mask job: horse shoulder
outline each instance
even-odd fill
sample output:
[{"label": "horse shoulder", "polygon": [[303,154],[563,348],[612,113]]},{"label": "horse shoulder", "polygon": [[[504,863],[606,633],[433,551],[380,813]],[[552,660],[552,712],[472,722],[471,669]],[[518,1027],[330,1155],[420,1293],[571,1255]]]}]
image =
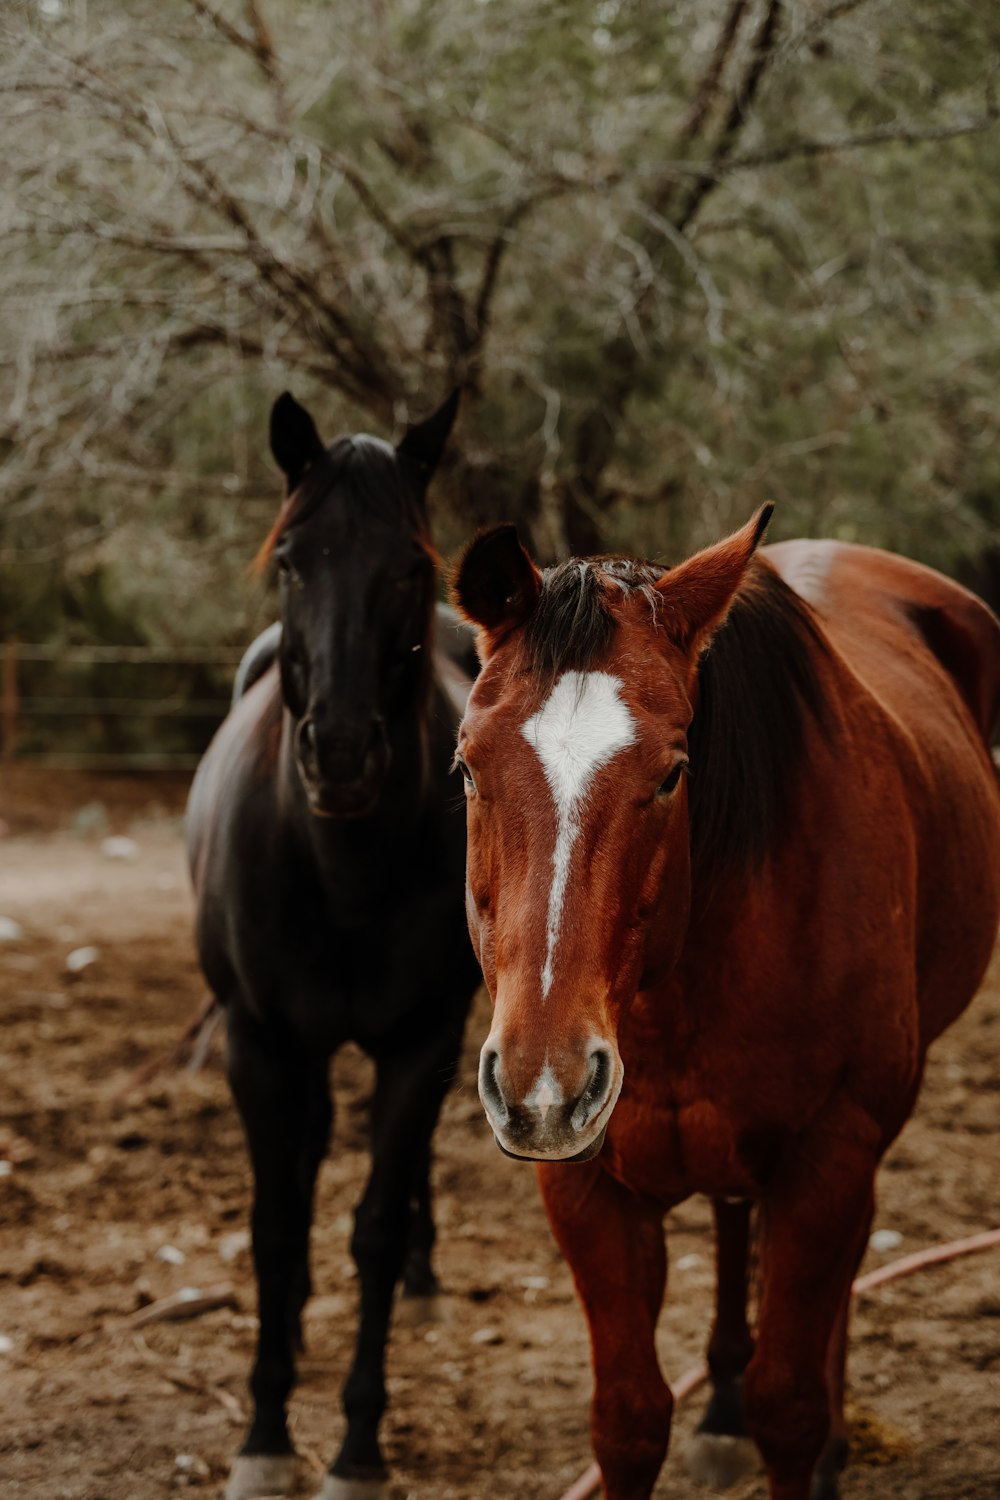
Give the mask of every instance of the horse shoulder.
[{"label": "horse shoulder", "polygon": [[[267,864],[268,828],[273,823],[281,733],[281,703],[275,670],[258,679],[232,707],[198,766],[190,793],[186,816],[187,855],[196,901],[196,931],[202,956],[223,942],[233,907],[246,907],[247,887],[260,887],[259,871]],[[259,904],[267,904],[263,892]]]},{"label": "horse shoulder", "polygon": [[280,646],[282,630],[280,621],[275,621],[259,634],[243,654],[234,678],[232,694],[232,704],[238,702],[276,660]]}]

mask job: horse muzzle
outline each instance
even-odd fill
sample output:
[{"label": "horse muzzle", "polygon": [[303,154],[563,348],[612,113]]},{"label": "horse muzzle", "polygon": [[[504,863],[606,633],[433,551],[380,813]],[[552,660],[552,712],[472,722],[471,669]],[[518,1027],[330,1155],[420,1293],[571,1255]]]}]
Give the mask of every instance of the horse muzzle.
[{"label": "horse muzzle", "polygon": [[381,717],[374,718],[363,729],[353,732],[322,732],[314,717],[305,717],[297,726],[295,738],[295,758],[300,777],[312,812],[317,816],[346,820],[362,818],[373,812],[379,800],[390,759],[390,752]]},{"label": "horse muzzle", "polygon": [[529,1162],[555,1160],[569,1164],[586,1162],[598,1155],[603,1146],[607,1130],[606,1124],[591,1143],[573,1155],[553,1157],[549,1156],[527,1155],[516,1152],[507,1148],[498,1136],[494,1136],[497,1145],[502,1154],[513,1160]]},{"label": "horse muzzle", "polygon": [[555,1070],[546,1063],[528,1091],[519,1093],[512,1085],[499,1046],[491,1037],[482,1050],[479,1077],[479,1094],[500,1150],[514,1159],[577,1162],[587,1161],[599,1153],[623,1082],[623,1069],[617,1050],[605,1041],[594,1040],[588,1049],[582,1079],[575,1088],[566,1088]]}]

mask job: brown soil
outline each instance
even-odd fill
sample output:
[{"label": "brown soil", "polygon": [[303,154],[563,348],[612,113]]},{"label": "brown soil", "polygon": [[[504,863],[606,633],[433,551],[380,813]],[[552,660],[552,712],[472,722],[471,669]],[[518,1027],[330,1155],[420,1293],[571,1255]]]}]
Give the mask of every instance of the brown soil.
[{"label": "brown soil", "polygon": [[[184,800],[181,783],[0,775],[0,913],[24,925],[23,940],[1,944],[0,1154],[13,1160],[0,1182],[0,1337],[0,1493],[4,1500],[155,1500],[181,1491],[217,1495],[240,1436],[254,1326],[252,1274],[245,1242],[249,1185],[242,1140],[216,1052],[199,1074],[169,1071],[119,1097],[138,1069],[168,1048],[204,994],[190,946],[190,906],[177,816]],[[464,1068],[437,1139],[439,1270],[446,1289],[438,1321],[397,1325],[391,1350],[386,1440],[402,1495],[432,1500],[555,1500],[587,1463],[588,1342],[568,1276],[548,1232],[530,1169],[504,1159],[492,1143],[475,1094],[475,1056],[487,1022],[481,1003],[470,1025]],[[1000,1252],[990,1252],[885,1287],[860,1301],[855,1319],[852,1372],[857,1457],[843,1488],[851,1500],[986,1500],[1000,1489]],[[996,964],[983,994],[934,1051],[919,1111],[882,1171],[878,1224],[903,1236],[892,1255],[869,1252],[867,1265],[996,1225],[1000,1167],[1000,971]],[[356,1289],[347,1246],[351,1213],[363,1179],[367,1064],[353,1052],[335,1062],[335,1148],[322,1173],[314,1243],[317,1291],[307,1318],[308,1349],[292,1411],[306,1496],[338,1445],[340,1388],[351,1346]],[[675,1377],[702,1356],[712,1280],[707,1204],[696,1199],[671,1216],[672,1288],[659,1333],[664,1370]],[[238,1303],[185,1322],[130,1326],[129,1315],[150,1298],[231,1281]],[[680,1458],[701,1401],[696,1395],[682,1410],[658,1496],[708,1494],[685,1477]],[[106,833],[130,833],[140,847],[134,860],[111,860],[99,848]],[[83,944],[98,947],[98,959],[76,978],[66,973],[66,954]],[[740,1500],[763,1500],[760,1480],[730,1491]],[[183,1265],[157,1257],[165,1245],[184,1254]]]}]

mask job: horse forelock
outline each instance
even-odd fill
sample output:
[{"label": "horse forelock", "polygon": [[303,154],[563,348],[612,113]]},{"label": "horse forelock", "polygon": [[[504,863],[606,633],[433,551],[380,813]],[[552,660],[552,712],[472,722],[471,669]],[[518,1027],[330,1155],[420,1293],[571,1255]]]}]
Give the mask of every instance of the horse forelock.
[{"label": "horse forelock", "polygon": [[552,678],[565,671],[585,670],[601,660],[611,645],[617,630],[616,593],[625,596],[640,594],[646,598],[655,618],[660,598],[653,586],[664,570],[654,564],[635,559],[610,557],[589,559],[570,559],[543,572],[538,601],[526,624],[524,639],[529,653],[532,670]]},{"label": "horse forelock", "polygon": [[436,564],[438,560],[431,543],[423,507],[400,466],[395,449],[382,439],[364,434],[340,437],[309,467],[300,483],[286,498],[253,563],[254,572],[263,571],[283,536],[291,529],[308,521],[337,490],[361,525],[369,517],[409,527]]}]

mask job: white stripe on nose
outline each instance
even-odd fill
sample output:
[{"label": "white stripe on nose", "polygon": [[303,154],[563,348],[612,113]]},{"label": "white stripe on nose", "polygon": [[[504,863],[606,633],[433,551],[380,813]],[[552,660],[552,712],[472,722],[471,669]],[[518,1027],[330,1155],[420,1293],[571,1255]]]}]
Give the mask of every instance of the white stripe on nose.
[{"label": "white stripe on nose", "polygon": [[555,1099],[555,1093],[547,1083],[540,1087],[536,1094],[535,1103],[538,1110],[544,1120]]},{"label": "white stripe on nose", "polygon": [[563,1092],[558,1080],[553,1073],[550,1067],[546,1064],[531,1091],[524,1099],[525,1106],[537,1110],[544,1122],[552,1105],[563,1102]]},{"label": "white stripe on nose", "polygon": [[524,723],[521,732],[538,755],[555,802],[557,818],[557,830],[547,916],[546,953],[541,974],[542,998],[550,991],[573,846],[580,831],[579,814],[595,773],[636,739],[635,722],[621,696],[622,680],[607,673],[570,671],[560,677],[542,708]]}]

